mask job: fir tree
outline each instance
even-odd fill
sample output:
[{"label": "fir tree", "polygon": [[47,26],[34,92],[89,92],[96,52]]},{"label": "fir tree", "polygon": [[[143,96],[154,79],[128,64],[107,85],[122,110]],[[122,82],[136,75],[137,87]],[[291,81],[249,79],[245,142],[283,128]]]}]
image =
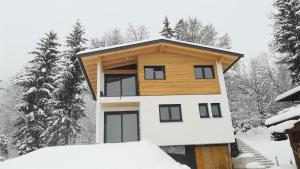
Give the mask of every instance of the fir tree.
[{"label": "fir tree", "polygon": [[66,43],[67,51],[65,51],[63,59],[60,62],[62,63],[57,68],[58,70],[55,83],[56,84],[56,88],[54,92],[52,104],[53,104],[53,111],[51,117],[48,118],[48,126],[47,130],[43,134],[43,139],[46,145],[52,146],[53,145],[66,145],[75,143],[76,137],[80,134],[81,128],[79,123],[79,119],[86,116],[84,111],[85,109],[83,98],[84,89],[83,84],[84,79],[83,76],[78,59],[76,58],[76,54],[82,50],[86,49],[84,46],[87,40],[83,36],[85,32],[83,27],[78,20],[73,27],[73,31],[67,37]]},{"label": "fir tree", "polygon": [[2,156],[5,160],[8,156],[8,138],[4,135],[0,135],[0,159]]},{"label": "fir tree", "polygon": [[274,25],[273,24],[274,30],[274,37],[273,44],[276,51],[283,54],[282,58],[280,59],[279,63],[287,64],[289,67],[289,71],[291,72],[291,76],[294,82],[300,82],[300,0],[276,0],[273,5],[278,11],[273,15]]},{"label": "fir tree", "polygon": [[174,35],[175,39],[185,41],[189,40],[188,39],[187,33],[188,31],[188,24],[182,19],[180,19],[176,24],[174,30]]},{"label": "fir tree", "polygon": [[162,31],[160,33],[161,35],[167,38],[171,38],[173,37],[173,33],[174,33],[172,28],[170,27],[170,23],[167,17],[166,16],[163,22],[163,26],[164,24]]},{"label": "fir tree", "polygon": [[15,126],[16,130],[14,134],[14,144],[17,149],[19,154],[24,154],[43,147],[40,136],[44,131],[47,127],[46,122],[46,118],[49,116],[50,112],[49,100],[51,99],[51,94],[54,89],[53,85],[54,79],[54,69],[56,62],[58,58],[57,56],[59,52],[56,48],[60,45],[56,42],[57,40],[57,34],[52,32],[45,34],[47,36],[43,38],[37,44],[36,50],[30,53],[34,55],[34,59],[29,62],[29,66],[26,68],[25,72],[16,79],[16,83],[23,91],[22,102],[17,108],[21,114],[15,122]]}]

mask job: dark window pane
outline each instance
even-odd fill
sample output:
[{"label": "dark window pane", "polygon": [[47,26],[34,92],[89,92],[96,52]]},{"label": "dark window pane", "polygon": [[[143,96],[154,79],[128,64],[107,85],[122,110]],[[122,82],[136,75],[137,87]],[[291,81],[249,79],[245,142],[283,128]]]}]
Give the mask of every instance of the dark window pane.
[{"label": "dark window pane", "polygon": [[209,117],[208,109],[208,105],[206,104],[199,104],[200,117]]},{"label": "dark window pane", "polygon": [[117,143],[121,142],[121,115],[107,115],[106,118],[106,141],[104,142],[111,143]]},{"label": "dark window pane", "polygon": [[212,67],[204,67],[205,78],[209,78],[210,79],[214,78],[213,70]]},{"label": "dark window pane", "polygon": [[138,141],[138,136],[137,119],[137,114],[123,114],[123,118],[122,116],[123,122],[123,142],[134,141]]},{"label": "dark window pane", "polygon": [[154,69],[149,67],[145,67],[145,79],[154,79]]},{"label": "dark window pane", "polygon": [[121,94],[121,86],[120,81],[118,77],[109,76],[105,77],[107,78],[106,81],[107,82],[106,85],[106,95],[109,96],[120,96]]},{"label": "dark window pane", "polygon": [[159,110],[160,114],[160,120],[162,121],[166,120],[170,120],[169,114],[169,110],[168,107],[164,106],[163,106],[161,107],[160,108],[160,112]]},{"label": "dark window pane", "polygon": [[220,104],[218,103],[212,103],[211,106],[212,113],[213,117],[221,117],[221,113]]},{"label": "dark window pane", "polygon": [[131,76],[127,77],[126,77],[122,79],[122,96],[135,96],[136,94],[136,77],[134,76],[129,77]]},{"label": "dark window pane", "polygon": [[197,79],[201,79],[204,78],[203,72],[201,67],[195,67],[195,76]]},{"label": "dark window pane", "polygon": [[172,106],[171,108],[170,106],[171,114],[171,120],[180,120],[181,119],[180,112],[180,107],[178,106]]}]

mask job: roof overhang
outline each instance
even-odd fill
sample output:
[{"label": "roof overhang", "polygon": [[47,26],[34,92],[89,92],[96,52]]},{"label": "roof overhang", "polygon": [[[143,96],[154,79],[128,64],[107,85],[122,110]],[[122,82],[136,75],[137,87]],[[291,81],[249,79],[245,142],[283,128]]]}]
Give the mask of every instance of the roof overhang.
[{"label": "roof overhang", "polygon": [[296,87],[280,95],[275,98],[275,101],[280,102],[286,102],[291,101],[296,102],[300,101],[300,86],[299,86],[297,87]]},{"label": "roof overhang", "polygon": [[104,70],[106,70],[119,66],[126,64],[133,64],[137,62],[137,56],[143,54],[159,52],[161,53],[163,52],[180,54],[189,56],[202,57],[209,59],[217,60],[223,63],[223,72],[225,72],[244,55],[243,54],[224,49],[192,43],[181,41],[163,38],[157,38],[159,39],[154,39],[136,42],[132,43],[128,43],[106,47],[94,49],[89,49],[78,53],[77,55],[78,59],[88,83],[90,89],[93,95],[94,99],[96,99],[95,94],[96,88],[95,84],[97,80],[96,78],[97,62],[101,61]]}]

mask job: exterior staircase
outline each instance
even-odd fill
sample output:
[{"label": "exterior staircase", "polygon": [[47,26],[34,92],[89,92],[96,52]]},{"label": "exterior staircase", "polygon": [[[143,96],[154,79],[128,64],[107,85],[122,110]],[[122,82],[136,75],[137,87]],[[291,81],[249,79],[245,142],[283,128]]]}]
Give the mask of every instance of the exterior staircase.
[{"label": "exterior staircase", "polygon": [[267,167],[265,168],[270,168],[275,165],[274,164],[271,160],[266,157],[251,147],[249,146],[241,140],[237,139],[237,141],[238,147],[241,153],[250,153],[254,155],[254,157],[255,161],[261,165]]}]

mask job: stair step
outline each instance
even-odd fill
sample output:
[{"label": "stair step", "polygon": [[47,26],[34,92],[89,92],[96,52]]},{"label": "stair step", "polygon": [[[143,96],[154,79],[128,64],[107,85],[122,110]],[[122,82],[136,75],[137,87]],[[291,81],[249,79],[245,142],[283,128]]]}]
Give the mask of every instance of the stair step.
[{"label": "stair step", "polygon": [[251,147],[247,145],[247,144],[240,140],[237,140],[238,147],[241,152],[244,153],[250,153],[254,155],[254,160],[260,164],[261,165],[267,168],[272,168],[270,167],[274,166],[274,163],[269,159],[265,156],[257,151]]}]

